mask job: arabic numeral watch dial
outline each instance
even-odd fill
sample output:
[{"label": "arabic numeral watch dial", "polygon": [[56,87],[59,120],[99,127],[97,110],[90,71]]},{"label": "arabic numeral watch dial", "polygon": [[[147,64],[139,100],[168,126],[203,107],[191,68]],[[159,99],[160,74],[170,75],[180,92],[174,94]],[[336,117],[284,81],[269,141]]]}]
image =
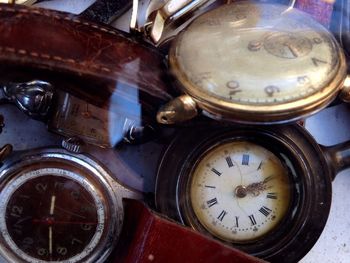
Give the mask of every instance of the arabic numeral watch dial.
[{"label": "arabic numeral watch dial", "polygon": [[0,171],[0,227],[1,231],[0,240],[0,254],[6,258],[7,262],[29,262],[33,263],[58,262],[74,263],[87,262],[105,262],[118,238],[120,233],[123,215],[121,196],[115,194],[111,178],[106,170],[92,159],[82,155],[71,154],[61,149],[49,149],[45,150],[35,150],[15,155],[7,159]]},{"label": "arabic numeral watch dial", "polygon": [[199,130],[187,129],[180,130],[168,147],[159,165],[156,184],[156,208],[163,214],[219,241],[270,262],[282,262],[291,263],[298,262],[314,245],[326,224],[331,202],[331,179],[330,172],[319,146],[305,130],[297,125],[266,127],[241,127],[219,128],[215,126]]},{"label": "arabic numeral watch dial", "polygon": [[266,124],[290,122],[309,115],[327,106],[338,94],[346,77],[346,66],[343,52],[331,33],[305,13],[283,5],[243,1],[223,5],[199,16],[173,40],[169,53],[169,68],[176,81],[176,86],[185,94],[164,105],[158,112],[157,118],[160,123],[170,124],[186,120],[195,116],[199,110],[204,114],[215,119],[252,124]]}]

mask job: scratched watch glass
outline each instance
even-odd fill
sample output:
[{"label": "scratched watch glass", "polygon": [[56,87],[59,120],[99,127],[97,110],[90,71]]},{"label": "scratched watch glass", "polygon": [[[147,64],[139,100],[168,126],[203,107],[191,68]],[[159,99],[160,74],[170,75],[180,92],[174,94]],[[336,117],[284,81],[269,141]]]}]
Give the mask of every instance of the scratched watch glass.
[{"label": "scratched watch glass", "polygon": [[333,36],[322,26],[303,13],[294,9],[286,11],[286,6],[271,4],[259,4],[245,1],[219,7],[197,18],[175,41],[170,52],[170,68],[179,81],[180,88],[195,99],[198,105],[213,117],[231,119],[241,122],[255,123],[260,122],[283,122],[288,120],[300,118],[300,115],[307,115],[329,103],[334,97],[341,86],[345,75],[345,65],[339,48]]},{"label": "scratched watch glass", "polygon": [[27,262],[81,262],[95,250],[103,238],[105,228],[108,224],[106,219],[108,211],[104,205],[102,194],[85,179],[73,171],[68,169],[47,167],[35,169],[25,172],[2,190],[0,210],[3,216],[0,217],[0,228],[5,241],[12,251],[16,251],[16,255]]},{"label": "scratched watch glass", "polygon": [[256,240],[275,229],[285,217],[290,206],[291,190],[288,171],[277,156],[263,147],[244,141],[236,141],[222,144],[206,153],[193,170],[190,188],[190,198],[192,207],[199,221],[211,234],[220,239],[231,242],[242,243]]}]

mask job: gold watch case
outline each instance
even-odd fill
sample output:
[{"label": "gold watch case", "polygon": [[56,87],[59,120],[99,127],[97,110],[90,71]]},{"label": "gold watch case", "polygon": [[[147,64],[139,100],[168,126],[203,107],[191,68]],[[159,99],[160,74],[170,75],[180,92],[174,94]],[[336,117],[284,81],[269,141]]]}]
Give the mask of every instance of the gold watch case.
[{"label": "gold watch case", "polygon": [[305,13],[283,5],[243,1],[221,6],[198,17],[173,41],[169,54],[169,68],[176,81],[176,85],[185,95],[177,98],[165,105],[158,111],[157,121],[164,124],[172,124],[189,119],[196,115],[198,109],[211,118],[249,124],[270,124],[291,122],[300,119],[316,112],[327,106],[338,94],[346,77],[346,61],[342,50],[330,32]]}]

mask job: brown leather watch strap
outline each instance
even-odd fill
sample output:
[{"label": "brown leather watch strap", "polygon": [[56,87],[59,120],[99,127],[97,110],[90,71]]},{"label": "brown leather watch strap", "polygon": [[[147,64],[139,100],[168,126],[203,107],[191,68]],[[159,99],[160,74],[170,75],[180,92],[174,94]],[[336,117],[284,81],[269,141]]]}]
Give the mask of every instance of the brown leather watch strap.
[{"label": "brown leather watch strap", "polygon": [[182,263],[189,262],[209,262],[256,263],[265,261],[255,258],[235,249],[222,244],[188,228],[167,220],[156,214],[149,209],[142,203],[136,200],[124,199],[125,214],[122,233],[119,240],[117,252],[114,256],[114,262],[125,263],[152,262]]},{"label": "brown leather watch strap", "polygon": [[[168,101],[171,97],[166,80],[166,72],[162,55],[154,48],[134,39],[122,32],[109,27],[84,20],[70,14],[42,9],[26,7],[27,6],[0,4],[0,65],[2,72],[1,81],[16,81],[35,77],[56,82],[63,88],[70,89],[80,85],[79,92],[89,89],[88,95],[93,101],[97,95],[102,96],[101,101],[105,100],[121,87],[136,88],[142,93],[162,101]],[[131,92],[126,91],[126,96]]]}]

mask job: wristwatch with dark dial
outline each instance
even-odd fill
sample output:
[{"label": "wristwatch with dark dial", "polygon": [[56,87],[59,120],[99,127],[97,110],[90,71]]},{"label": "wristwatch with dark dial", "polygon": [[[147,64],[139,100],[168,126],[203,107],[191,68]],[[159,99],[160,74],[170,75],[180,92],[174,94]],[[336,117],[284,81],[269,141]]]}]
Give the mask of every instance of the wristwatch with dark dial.
[{"label": "wristwatch with dark dial", "polygon": [[40,151],[31,151],[3,161],[4,165],[1,170],[1,194],[0,217],[1,239],[0,253],[9,262],[104,262],[111,252],[121,229],[123,215],[122,198],[127,196],[140,198],[140,194],[129,191],[120,185],[111,178],[107,171],[92,159],[82,155],[75,155],[60,149],[49,149]]}]

